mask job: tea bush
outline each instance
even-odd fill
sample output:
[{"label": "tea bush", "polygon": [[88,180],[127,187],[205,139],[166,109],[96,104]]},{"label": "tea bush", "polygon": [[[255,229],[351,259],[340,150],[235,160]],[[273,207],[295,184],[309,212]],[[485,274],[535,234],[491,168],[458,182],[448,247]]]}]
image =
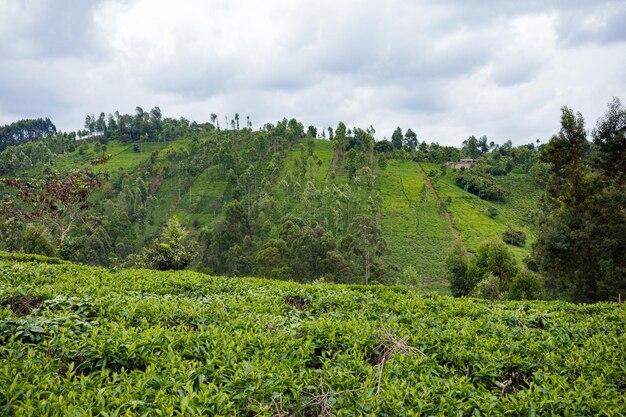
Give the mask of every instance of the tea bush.
[{"label": "tea bush", "polygon": [[0,260],[0,415],[109,415],[180,415],[235,416],[382,415],[405,416],[428,415],[594,415],[617,416],[626,414],[626,307],[614,304],[575,305],[563,302],[483,300],[419,294],[409,288],[326,284],[305,285],[270,280],[214,277],[185,271],[108,270],[65,263],[50,264],[42,257]]}]

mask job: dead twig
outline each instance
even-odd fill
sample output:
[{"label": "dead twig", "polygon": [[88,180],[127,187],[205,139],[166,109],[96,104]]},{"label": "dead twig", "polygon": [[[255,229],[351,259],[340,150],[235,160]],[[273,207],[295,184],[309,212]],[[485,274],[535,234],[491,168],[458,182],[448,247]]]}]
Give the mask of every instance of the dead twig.
[{"label": "dead twig", "polygon": [[427,358],[429,357],[424,352],[417,348],[409,345],[407,343],[408,338],[404,338],[400,339],[386,329],[381,330],[381,342],[379,347],[381,354],[375,358],[372,364],[377,367],[382,363],[390,358],[394,354],[399,354],[409,356],[414,353],[418,353]]},{"label": "dead twig", "polygon": [[359,391],[359,389],[348,390],[332,392],[325,392],[323,378],[320,383],[320,388],[321,394],[314,395],[305,403],[304,408],[315,406],[319,407],[319,417],[331,417],[333,413],[332,403],[334,403],[334,401],[331,403],[330,398],[334,399],[338,396],[342,394],[348,393],[355,392]]},{"label": "dead twig", "polygon": [[383,359],[380,365],[378,375],[378,379],[376,395],[378,396],[380,392],[380,386],[382,374],[383,366],[384,368],[385,359]]}]

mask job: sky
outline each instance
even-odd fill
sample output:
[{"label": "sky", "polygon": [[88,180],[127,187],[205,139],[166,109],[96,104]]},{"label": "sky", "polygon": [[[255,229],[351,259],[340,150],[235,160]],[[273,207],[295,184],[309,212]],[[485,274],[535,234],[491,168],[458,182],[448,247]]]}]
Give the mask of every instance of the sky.
[{"label": "sky", "polygon": [[377,138],[390,137],[396,126],[413,129],[421,140],[457,146],[470,135],[485,136],[499,144],[511,139],[516,144],[547,140],[559,130],[560,107],[567,106],[582,113],[591,129],[614,96],[626,102],[626,1],[529,1],[271,0],[91,0],[0,0],[0,125],[24,118],[49,117],[63,131],[82,129],[86,114],[133,113],[136,105],[148,110],[158,105],[165,116],[205,122],[215,112],[220,120],[249,116],[254,128],[293,116],[307,126],[336,126],[341,119],[349,126],[375,127]]}]

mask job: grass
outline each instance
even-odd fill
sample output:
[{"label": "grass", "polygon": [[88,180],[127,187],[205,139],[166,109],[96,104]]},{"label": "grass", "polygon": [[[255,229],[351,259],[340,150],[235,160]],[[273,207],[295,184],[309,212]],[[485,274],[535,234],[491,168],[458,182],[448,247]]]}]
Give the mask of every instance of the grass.
[{"label": "grass", "polygon": [[[534,239],[534,234],[531,225],[532,211],[536,210],[541,191],[533,182],[529,174],[510,174],[504,177],[496,177],[497,181],[507,189],[510,193],[506,201],[485,201],[455,185],[454,181],[456,174],[454,170],[447,170],[446,175],[438,177],[434,184],[442,201],[449,199],[448,209],[452,216],[454,226],[459,232],[462,240],[471,252],[475,251],[480,243],[490,238],[499,237],[509,226],[515,229],[522,230],[527,234],[527,241],[524,247],[509,246],[515,255],[520,260],[529,253]],[[486,214],[489,207],[497,208],[498,213],[495,218],[491,218]],[[432,169],[439,170],[438,165],[424,163],[423,167],[427,172]]]},{"label": "grass", "polygon": [[220,170],[221,166],[210,166],[202,173],[197,177],[190,188],[181,199],[173,213],[183,224],[191,228],[195,222],[201,226],[206,226],[210,227],[221,215],[225,200],[224,196],[227,186],[227,181],[214,174]]},{"label": "grass", "polygon": [[380,187],[383,200],[383,231],[392,253],[386,257],[388,262],[395,264],[400,268],[399,279],[405,269],[410,266],[424,279],[424,289],[442,292],[447,291],[448,285],[446,278],[447,272],[444,261],[455,240],[445,220],[439,213],[438,205],[433,195],[427,190],[423,193],[424,182],[416,164],[412,161],[398,160],[389,160],[386,170],[380,174]]}]

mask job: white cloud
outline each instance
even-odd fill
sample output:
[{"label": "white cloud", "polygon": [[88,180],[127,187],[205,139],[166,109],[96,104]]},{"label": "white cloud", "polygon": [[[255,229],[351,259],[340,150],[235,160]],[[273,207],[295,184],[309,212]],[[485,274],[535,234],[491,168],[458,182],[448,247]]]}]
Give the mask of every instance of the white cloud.
[{"label": "white cloud", "polygon": [[62,129],[79,129],[87,113],[122,111],[131,113],[136,105],[148,108],[159,105],[165,115],[206,121],[211,111],[223,116],[250,115],[255,126],[291,116],[323,128],[343,120],[350,126],[375,126],[379,136],[389,136],[396,125],[413,128],[422,139],[457,145],[470,134],[487,134],[492,140],[521,142],[548,137],[558,129],[560,105],[568,105],[582,112],[592,125],[612,96],[626,91],[626,34],[618,18],[626,11],[622,3],[609,1],[591,6],[586,3],[565,2],[547,7],[540,3],[467,2],[359,1],[214,1],[188,0],[177,2],[138,0],[89,2],[79,5],[69,2],[0,0],[0,53],[0,124],[22,117],[50,116]]}]

